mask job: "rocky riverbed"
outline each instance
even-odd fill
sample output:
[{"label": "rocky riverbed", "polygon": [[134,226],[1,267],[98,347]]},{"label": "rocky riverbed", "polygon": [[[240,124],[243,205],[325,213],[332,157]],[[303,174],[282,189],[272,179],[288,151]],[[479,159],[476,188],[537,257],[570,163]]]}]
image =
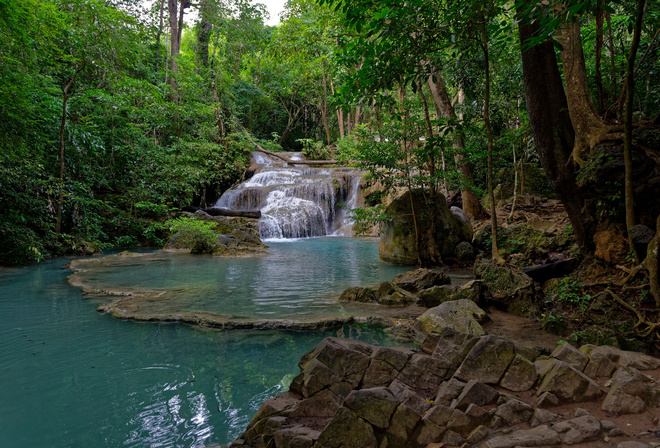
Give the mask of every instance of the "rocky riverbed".
[{"label": "rocky riverbed", "polygon": [[585,345],[578,349],[568,344],[559,345],[548,357],[503,337],[491,335],[475,336],[447,328],[429,334],[419,350],[377,347],[347,339],[327,338],[300,360],[300,373],[292,382],[288,391],[265,401],[241,436],[230,447],[323,448],[356,447],[427,447],[470,446],[496,448],[523,446],[597,446],[627,448],[644,448],[660,446],[660,360],[640,353],[623,351],[612,347]]}]

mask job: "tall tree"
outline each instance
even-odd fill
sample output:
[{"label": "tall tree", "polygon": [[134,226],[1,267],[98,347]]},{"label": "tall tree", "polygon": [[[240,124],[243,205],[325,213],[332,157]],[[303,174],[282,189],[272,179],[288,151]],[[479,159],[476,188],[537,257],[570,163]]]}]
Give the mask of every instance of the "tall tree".
[{"label": "tall tree", "polygon": [[558,194],[564,205],[571,223],[577,243],[584,247],[588,242],[582,214],[583,201],[577,186],[573,169],[566,163],[571,155],[575,139],[575,134],[568,111],[568,106],[553,46],[540,32],[540,25],[529,12],[535,5],[529,0],[519,5],[519,35],[522,54],[522,62],[524,85],[527,109],[537,151],[544,170],[553,188]]}]

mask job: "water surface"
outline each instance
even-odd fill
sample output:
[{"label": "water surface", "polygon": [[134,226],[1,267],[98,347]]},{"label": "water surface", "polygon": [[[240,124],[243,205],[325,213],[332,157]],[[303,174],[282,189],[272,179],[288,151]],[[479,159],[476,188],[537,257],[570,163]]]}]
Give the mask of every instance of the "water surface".
[{"label": "water surface", "polygon": [[[270,331],[220,331],[173,324],[145,324],[119,320],[95,311],[98,301],[84,298],[80,289],[69,286],[65,278],[71,272],[60,268],[68,261],[62,259],[24,268],[0,270],[0,446],[4,448],[23,447],[200,447],[212,443],[228,443],[240,434],[264,399],[285,390],[296,373],[299,358],[326,336],[338,333]],[[398,270],[377,261],[377,246],[372,242],[336,238],[293,243],[271,243],[273,255],[259,258],[227,259],[208,257],[183,257],[154,266],[136,266],[97,277],[99,284],[147,287],[181,287],[182,278],[197,287],[217,289],[216,300],[228,297],[223,306],[266,314],[289,307],[305,309],[299,302],[313,303],[315,297],[322,297],[361,281],[376,282],[381,275],[392,277]],[[373,344],[394,343],[375,330],[353,325],[340,332]],[[329,258],[332,253],[340,254],[334,259]]]},{"label": "water surface", "polygon": [[[110,266],[82,266],[86,271],[77,274],[85,287],[98,290],[141,291],[157,291],[141,300],[136,312],[143,315],[170,313],[214,313],[233,320],[266,319],[294,319],[298,321],[312,321],[319,318],[355,315],[359,311],[354,306],[337,303],[338,295],[349,286],[369,284],[391,279],[396,275],[411,268],[389,265],[378,260],[378,246],[375,240],[334,237],[281,242],[269,241],[269,255],[239,258],[191,255],[184,253],[161,253],[149,255],[149,261],[142,261],[138,258],[115,256],[112,262],[122,264]],[[371,313],[372,309],[361,312]]]}]

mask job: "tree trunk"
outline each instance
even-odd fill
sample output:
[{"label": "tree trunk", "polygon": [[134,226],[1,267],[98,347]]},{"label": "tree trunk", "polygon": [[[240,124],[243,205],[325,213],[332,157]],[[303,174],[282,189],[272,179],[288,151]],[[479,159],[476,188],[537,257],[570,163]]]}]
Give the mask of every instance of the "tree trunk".
[{"label": "tree trunk", "polygon": [[169,81],[172,91],[170,97],[171,101],[176,101],[177,97],[176,93],[177,89],[176,76],[175,76],[178,71],[178,66],[176,58],[179,53],[180,49],[178,37],[178,25],[177,16],[178,0],[168,0],[169,21],[170,27],[170,67],[171,75]]},{"label": "tree trunk", "polygon": [[605,16],[608,25],[609,45],[610,60],[611,66],[612,98],[611,96],[613,102],[617,97],[617,91],[616,70],[615,59],[614,44],[612,28],[610,12],[606,12]]},{"label": "tree trunk", "polygon": [[[462,175],[461,189],[463,201],[463,209],[471,219],[482,219],[485,215],[484,210],[471,187],[474,185],[474,177],[472,169],[462,153],[465,147],[464,140],[462,133],[456,132],[453,139],[453,146],[456,151],[454,158],[456,163]],[[457,117],[454,107],[448,95],[444,81],[434,66],[428,80],[429,87],[437,107],[443,117],[449,119],[456,119]]]},{"label": "tree trunk", "polygon": [[562,46],[561,57],[563,65],[566,96],[568,100],[568,108],[575,135],[574,147],[572,153],[572,160],[581,165],[583,164],[582,153],[593,148],[608,131],[608,127],[603,123],[594,106],[591,97],[588,84],[584,56],[581,39],[579,22],[575,21],[570,23],[558,32],[557,39]]},{"label": "tree trunk", "polygon": [[624,184],[626,219],[626,225],[628,233],[629,246],[634,252],[635,263],[639,263],[639,258],[631,237],[631,229],[635,224],[634,199],[633,195],[632,148],[632,124],[633,119],[632,115],[633,109],[635,59],[639,46],[644,13],[646,8],[646,0],[636,0],[636,17],[632,43],[627,58],[626,81],[626,91],[624,125],[624,161],[625,179]]},{"label": "tree trunk", "polygon": [[322,119],[326,135],[327,146],[331,144],[331,137],[327,117],[328,103],[328,99],[327,78],[325,70],[325,64],[326,63],[322,62],[322,69],[323,91],[323,96],[321,106]]},{"label": "tree trunk", "polygon": [[[570,156],[574,145],[575,136],[568,111],[568,107],[556,59],[553,45],[547,40],[522,52],[522,67],[527,109],[536,147],[541,163],[550,183],[559,196],[567,212],[578,245],[584,247],[593,235],[587,234],[581,212],[584,203],[577,186],[573,170],[566,162]],[[524,18],[519,24],[519,35],[521,47],[531,38],[538,34],[538,24],[529,22]],[[533,0],[526,0],[527,4]]]},{"label": "tree trunk", "polygon": [[488,182],[488,194],[491,205],[492,257],[493,261],[501,265],[505,263],[499,251],[497,238],[498,232],[496,206],[494,196],[493,163],[493,136],[490,123],[489,109],[490,103],[490,78],[489,55],[489,50],[486,20],[484,16],[482,26],[482,48],[484,56],[485,66],[485,83],[484,106],[483,118],[487,136],[488,156],[487,168]]},{"label": "tree trunk", "polygon": [[64,190],[65,152],[65,130],[66,122],[67,104],[70,97],[68,91],[74,80],[71,80],[62,90],[62,110],[60,124],[60,147],[59,156],[60,162],[58,182],[59,191],[56,215],[55,233],[59,235],[61,232],[62,217],[64,196]]},{"label": "tree trunk", "polygon": [[596,55],[595,68],[598,106],[598,114],[604,114],[606,107],[606,96],[603,87],[603,83],[601,69],[601,65],[603,42],[603,33],[604,11],[601,6],[604,4],[604,0],[597,0],[596,19],[596,27],[595,50]]},{"label": "tree trunk", "polygon": [[206,0],[200,3],[200,19],[199,30],[197,38],[197,60],[198,66],[208,67],[209,57],[209,45],[210,37],[213,26],[211,22],[210,23],[208,0]]},{"label": "tree trunk", "polygon": [[159,27],[157,33],[156,57],[157,65],[160,55],[160,51],[159,53],[160,48],[161,36],[163,27],[164,15],[164,8],[165,0],[160,0],[159,25]]}]

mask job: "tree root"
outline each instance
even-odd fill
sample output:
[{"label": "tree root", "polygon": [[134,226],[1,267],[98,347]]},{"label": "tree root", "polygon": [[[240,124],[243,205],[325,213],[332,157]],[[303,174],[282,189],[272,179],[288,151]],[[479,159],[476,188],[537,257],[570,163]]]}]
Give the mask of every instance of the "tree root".
[{"label": "tree root", "polygon": [[656,306],[660,308],[660,280],[659,276],[660,232],[660,214],[656,221],[656,231],[655,235],[648,245],[647,250],[647,256],[640,264],[629,269],[623,266],[616,266],[620,269],[627,273],[627,277],[616,285],[620,287],[623,287],[638,274],[643,271],[647,272],[649,279],[649,290],[655,301]]},{"label": "tree root", "polygon": [[[638,321],[633,327],[633,330],[637,336],[644,338],[653,337],[656,341],[653,343],[657,345],[660,341],[660,322],[654,322],[647,320],[640,311],[627,303],[616,294],[608,288],[604,290],[620,305],[632,313],[637,317]],[[657,311],[656,309],[651,311]]]},{"label": "tree root", "polygon": [[624,135],[621,131],[620,126],[610,126],[605,125],[597,127],[590,135],[579,137],[577,135],[572,152],[567,162],[567,166],[573,163],[580,167],[586,162],[582,157],[583,152],[592,150],[599,144],[609,141],[623,141]]}]

